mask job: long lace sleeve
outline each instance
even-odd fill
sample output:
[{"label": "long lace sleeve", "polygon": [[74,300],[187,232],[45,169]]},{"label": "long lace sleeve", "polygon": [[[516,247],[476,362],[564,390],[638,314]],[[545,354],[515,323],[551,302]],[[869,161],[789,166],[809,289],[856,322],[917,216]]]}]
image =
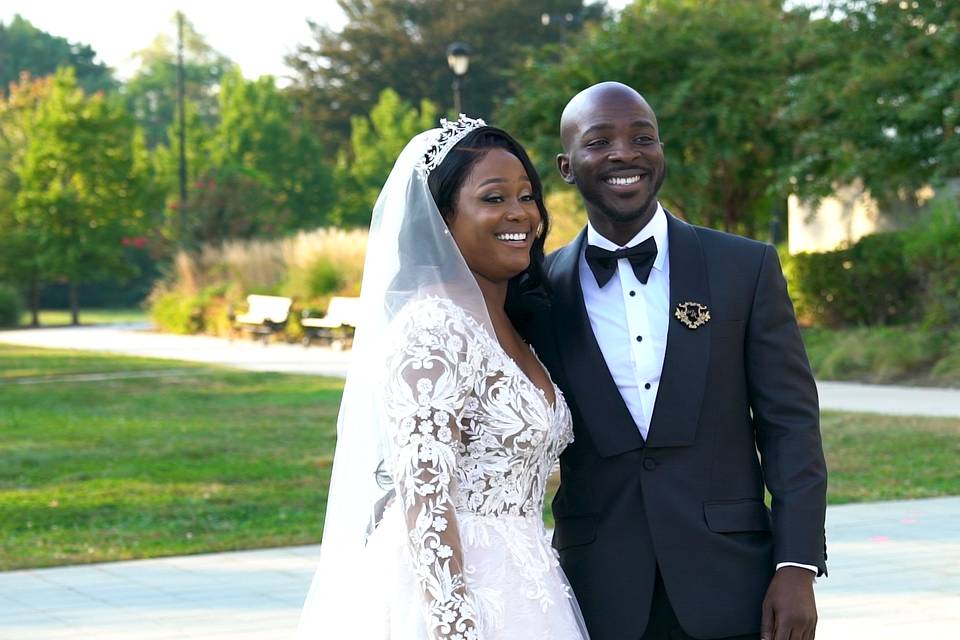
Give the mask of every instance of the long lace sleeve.
[{"label": "long lace sleeve", "polygon": [[391,428],[393,478],[404,510],[411,554],[424,599],[426,624],[431,638],[437,640],[478,640],[479,636],[476,612],[465,581],[463,556],[454,502],[460,429],[458,419],[470,390],[470,370],[464,324],[435,305],[431,308],[423,307],[406,322],[397,338],[400,344],[390,363],[386,395],[387,412]]}]

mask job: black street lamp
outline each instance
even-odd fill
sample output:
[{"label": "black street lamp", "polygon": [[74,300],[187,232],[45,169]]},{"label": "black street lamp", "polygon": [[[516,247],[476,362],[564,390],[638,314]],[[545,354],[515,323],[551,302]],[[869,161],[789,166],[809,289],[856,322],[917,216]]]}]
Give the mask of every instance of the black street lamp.
[{"label": "black street lamp", "polygon": [[471,50],[469,46],[461,42],[455,42],[447,47],[447,61],[450,69],[454,75],[454,79],[452,84],[454,99],[454,112],[458,115],[462,112],[461,91],[460,85],[461,79],[467,72],[469,68]]},{"label": "black street lamp", "polygon": [[577,14],[570,13],[560,14],[541,13],[541,25],[546,28],[553,24],[559,25],[561,39],[561,43],[565,45],[568,29],[581,20],[579,11]]}]

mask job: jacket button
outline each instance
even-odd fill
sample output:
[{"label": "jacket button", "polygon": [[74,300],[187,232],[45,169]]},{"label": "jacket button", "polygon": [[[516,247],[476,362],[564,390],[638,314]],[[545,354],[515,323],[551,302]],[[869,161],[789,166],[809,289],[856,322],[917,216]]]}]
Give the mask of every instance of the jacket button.
[{"label": "jacket button", "polygon": [[651,458],[645,458],[643,461],[643,466],[645,470],[651,471],[655,469],[657,465],[656,461]]}]

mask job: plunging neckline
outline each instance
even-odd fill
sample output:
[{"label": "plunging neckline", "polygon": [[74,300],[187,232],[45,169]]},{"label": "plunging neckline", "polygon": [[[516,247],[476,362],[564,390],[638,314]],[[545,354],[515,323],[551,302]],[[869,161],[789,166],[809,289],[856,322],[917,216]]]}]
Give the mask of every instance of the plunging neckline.
[{"label": "plunging neckline", "polygon": [[547,396],[546,391],[534,382],[530,376],[526,373],[515,359],[496,341],[496,345],[516,370],[518,375],[531,387],[538,393],[543,403],[546,407],[551,415],[556,412],[558,401],[562,395],[559,388],[553,380],[548,370],[539,357],[532,345],[525,343],[528,348],[545,374],[550,385],[554,393],[554,399],[552,403]]}]

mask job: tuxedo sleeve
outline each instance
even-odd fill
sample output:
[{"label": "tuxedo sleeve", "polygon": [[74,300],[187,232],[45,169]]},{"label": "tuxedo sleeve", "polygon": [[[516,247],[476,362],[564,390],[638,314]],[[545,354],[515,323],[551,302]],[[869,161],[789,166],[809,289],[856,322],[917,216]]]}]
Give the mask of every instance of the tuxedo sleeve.
[{"label": "tuxedo sleeve", "polygon": [[819,408],[816,388],[777,255],[774,248],[766,245],[757,279],[745,346],[746,373],[758,449],[760,453],[765,484],[772,496],[772,513],[776,563],[797,563],[816,567],[820,576],[826,573],[825,522],[827,476],[819,425]]}]

